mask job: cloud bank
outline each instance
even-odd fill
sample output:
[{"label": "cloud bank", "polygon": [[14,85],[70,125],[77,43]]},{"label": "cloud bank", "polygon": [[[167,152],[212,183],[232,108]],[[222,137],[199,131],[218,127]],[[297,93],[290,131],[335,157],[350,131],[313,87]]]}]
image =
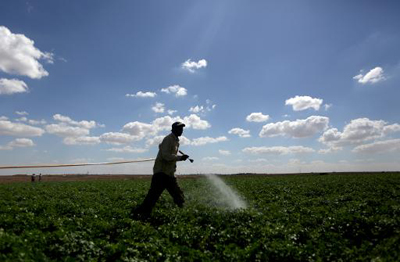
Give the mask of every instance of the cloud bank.
[{"label": "cloud bank", "polygon": [[378,141],[373,143],[362,145],[355,147],[352,151],[356,153],[373,154],[387,153],[396,152],[400,151],[400,139],[390,139],[392,140]]},{"label": "cloud bank", "polygon": [[398,124],[387,125],[386,121],[380,120],[371,120],[367,118],[359,118],[353,120],[343,128],[343,131],[341,132],[336,128],[331,128],[325,131],[322,135],[318,140],[320,142],[329,146],[333,146],[338,147],[342,146],[358,144],[375,139],[380,138],[392,133],[400,131],[400,125]]},{"label": "cloud bank", "polygon": [[41,136],[46,132],[42,129],[37,127],[30,126],[25,124],[12,122],[8,120],[4,119],[5,120],[0,120],[0,135],[17,136],[25,136],[29,137],[36,136]]},{"label": "cloud bank", "polygon": [[328,126],[329,122],[329,118],[322,116],[311,116],[306,119],[300,119],[293,121],[289,121],[287,120],[280,122],[265,124],[259,134],[260,137],[265,137],[286,136],[294,138],[300,138],[309,137],[314,135],[325,130]]}]

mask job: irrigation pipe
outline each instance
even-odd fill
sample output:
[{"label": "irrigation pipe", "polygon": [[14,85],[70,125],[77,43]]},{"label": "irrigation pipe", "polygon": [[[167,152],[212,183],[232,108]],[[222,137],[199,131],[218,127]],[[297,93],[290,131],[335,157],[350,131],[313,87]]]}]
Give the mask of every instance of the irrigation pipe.
[{"label": "irrigation pipe", "polygon": [[111,162],[91,163],[85,163],[65,164],[46,164],[34,165],[14,166],[0,166],[0,170],[3,169],[12,169],[33,168],[47,168],[68,167],[89,166],[110,165],[114,165],[132,163],[147,162],[156,160],[154,159],[156,158],[151,158],[149,159],[130,160],[124,161]]}]

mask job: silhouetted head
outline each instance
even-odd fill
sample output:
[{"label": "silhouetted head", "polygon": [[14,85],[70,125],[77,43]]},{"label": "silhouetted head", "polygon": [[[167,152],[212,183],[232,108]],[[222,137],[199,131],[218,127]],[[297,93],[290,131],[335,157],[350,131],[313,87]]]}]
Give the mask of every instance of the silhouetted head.
[{"label": "silhouetted head", "polygon": [[173,134],[177,137],[181,136],[183,132],[183,128],[185,127],[185,124],[181,122],[176,122],[172,124],[172,130],[171,130]]}]

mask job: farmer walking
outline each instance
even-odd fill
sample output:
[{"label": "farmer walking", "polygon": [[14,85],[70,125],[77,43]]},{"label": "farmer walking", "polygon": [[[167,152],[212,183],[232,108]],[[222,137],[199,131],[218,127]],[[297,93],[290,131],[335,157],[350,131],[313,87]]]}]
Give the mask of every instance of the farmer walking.
[{"label": "farmer walking", "polygon": [[161,144],[159,144],[159,150],[153,168],[153,174],[150,188],[142,204],[133,210],[134,217],[139,218],[148,218],[150,215],[152,210],[163,191],[166,189],[172,197],[174,201],[179,207],[183,207],[184,201],[184,195],[177,182],[175,175],[177,161],[185,161],[190,157],[187,155],[178,155],[179,147],[179,136],[182,135],[185,124],[181,122],[176,122],[172,124],[171,133],[164,138]]}]

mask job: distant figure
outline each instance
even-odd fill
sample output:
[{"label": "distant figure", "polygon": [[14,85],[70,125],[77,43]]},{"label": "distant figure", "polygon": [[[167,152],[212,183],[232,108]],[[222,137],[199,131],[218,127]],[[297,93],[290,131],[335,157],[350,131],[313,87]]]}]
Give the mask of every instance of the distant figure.
[{"label": "distant figure", "polygon": [[39,182],[41,182],[42,178],[42,174],[40,172],[39,177]]},{"label": "distant figure", "polygon": [[35,182],[35,174],[33,173],[31,177],[31,181],[32,183]]},{"label": "distant figure", "polygon": [[178,137],[182,135],[185,124],[180,122],[175,122],[172,126],[172,132],[164,138],[161,144],[159,144],[159,149],[153,169],[153,175],[150,188],[147,195],[142,204],[133,210],[134,217],[140,219],[149,217],[153,208],[163,191],[167,189],[169,193],[173,198],[174,202],[180,207],[183,207],[184,201],[184,195],[177,182],[175,175],[177,161],[185,161],[190,157],[187,155],[178,155],[179,141]]}]

